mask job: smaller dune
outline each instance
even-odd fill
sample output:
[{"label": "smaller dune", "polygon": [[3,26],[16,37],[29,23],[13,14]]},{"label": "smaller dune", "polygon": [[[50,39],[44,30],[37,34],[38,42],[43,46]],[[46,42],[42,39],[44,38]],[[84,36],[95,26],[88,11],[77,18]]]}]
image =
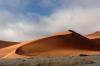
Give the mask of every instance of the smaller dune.
[{"label": "smaller dune", "polygon": [[100,31],[96,31],[96,32],[90,34],[85,37],[89,38],[91,41],[95,42],[95,45],[96,43],[99,47],[100,45]]},{"label": "smaller dune", "polygon": [[86,36],[87,38],[91,39],[100,38],[100,31],[96,31],[96,32],[90,34]]},{"label": "smaller dune", "polygon": [[14,45],[4,48],[3,47],[0,51],[0,58],[4,58],[8,59],[11,58],[9,59],[14,58],[23,58],[24,56],[19,55],[14,52],[18,49],[16,48],[20,48],[19,47],[24,45],[24,41],[23,43],[21,43]]},{"label": "smaller dune", "polygon": [[0,40],[0,49],[3,48],[14,45],[19,43],[21,42],[16,42],[4,41]]},{"label": "smaller dune", "polygon": [[6,55],[8,55],[8,52],[9,54],[12,50],[13,52],[13,49],[9,49],[9,47],[11,47],[20,43],[22,42],[17,42],[5,41],[0,40],[0,58]]}]

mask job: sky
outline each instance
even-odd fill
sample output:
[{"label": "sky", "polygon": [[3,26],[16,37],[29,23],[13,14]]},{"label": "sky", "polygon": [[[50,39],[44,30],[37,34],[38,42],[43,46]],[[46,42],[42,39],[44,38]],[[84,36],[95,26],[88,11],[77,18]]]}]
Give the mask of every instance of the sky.
[{"label": "sky", "polygon": [[100,0],[0,0],[0,40],[13,41],[23,41],[32,40],[42,36],[49,35],[53,33],[62,31],[73,30],[83,35],[87,35],[88,34],[96,31],[100,31]]}]

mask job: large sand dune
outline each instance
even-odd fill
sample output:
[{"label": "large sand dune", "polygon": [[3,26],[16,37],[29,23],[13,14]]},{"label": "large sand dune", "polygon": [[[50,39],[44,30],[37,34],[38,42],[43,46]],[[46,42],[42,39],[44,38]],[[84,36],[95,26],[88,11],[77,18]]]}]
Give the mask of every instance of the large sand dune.
[{"label": "large sand dune", "polygon": [[[70,32],[72,33],[68,34],[63,33],[65,34],[57,34],[53,36],[48,37],[34,41],[24,45],[24,46],[19,47],[16,52],[17,54],[24,55],[36,56],[39,55],[48,55],[46,56],[51,55],[51,56],[54,55],[61,55],[62,56],[64,54],[67,55],[67,53],[73,50],[88,50],[86,51],[90,50],[94,50],[94,51],[100,48],[100,47],[96,46],[95,43],[91,42],[92,41],[87,38],[75,32],[71,31]],[[63,51],[63,54],[62,53]]]},{"label": "large sand dune", "polygon": [[0,53],[5,52],[0,56],[3,58],[19,58],[31,56],[77,56],[81,54],[94,55],[100,54],[100,46],[97,46],[99,45],[95,43],[97,42],[92,41],[96,39],[91,40],[93,39],[88,39],[89,37],[87,38],[71,30],[68,31],[64,32],[62,32],[54,33],[54,34],[47,37],[42,38],[35,40],[27,42],[24,42],[19,44],[4,48],[0,50]]}]

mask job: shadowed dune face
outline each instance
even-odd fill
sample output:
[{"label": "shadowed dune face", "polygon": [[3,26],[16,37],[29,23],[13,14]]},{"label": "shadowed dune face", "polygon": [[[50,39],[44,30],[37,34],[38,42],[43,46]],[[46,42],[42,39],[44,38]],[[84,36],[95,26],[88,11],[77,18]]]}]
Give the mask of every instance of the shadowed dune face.
[{"label": "shadowed dune face", "polygon": [[4,41],[0,40],[0,49],[3,48],[14,45],[19,43],[21,42],[16,42]]},{"label": "shadowed dune face", "polygon": [[[62,34],[64,33],[57,34],[53,36],[48,37],[34,41],[26,44],[20,47],[16,50],[16,54],[25,55],[33,56],[36,55],[41,55],[39,54],[53,51],[58,50],[63,50],[67,52],[68,49],[72,49],[75,50],[73,49],[82,50],[94,50],[94,51],[98,49],[99,48],[100,48],[99,46],[95,45],[96,44],[87,38],[73,31],[69,30],[71,33],[66,33]],[[59,51],[58,52],[59,54]]]},{"label": "shadowed dune face", "polygon": [[100,47],[100,38],[95,38],[97,39],[90,39],[93,41],[97,43],[97,45],[98,43]]}]

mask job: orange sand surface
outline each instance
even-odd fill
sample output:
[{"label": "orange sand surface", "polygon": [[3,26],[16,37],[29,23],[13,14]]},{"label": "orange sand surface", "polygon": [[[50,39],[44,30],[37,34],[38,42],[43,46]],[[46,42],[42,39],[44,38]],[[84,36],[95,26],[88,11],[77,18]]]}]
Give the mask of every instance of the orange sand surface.
[{"label": "orange sand surface", "polygon": [[[100,53],[100,40],[99,42],[100,37],[100,33],[98,32],[96,32],[92,34],[87,35],[86,37],[79,34],[71,30],[63,32],[58,32],[51,35],[47,37],[45,37],[35,40],[32,41],[19,43],[14,45],[3,48],[0,49],[0,58],[8,58],[6,59],[10,58],[8,59],[15,58],[20,58],[34,56],[77,56],[81,54],[92,55],[99,55]],[[1,47],[1,43],[2,43],[1,41],[0,45]]]}]

